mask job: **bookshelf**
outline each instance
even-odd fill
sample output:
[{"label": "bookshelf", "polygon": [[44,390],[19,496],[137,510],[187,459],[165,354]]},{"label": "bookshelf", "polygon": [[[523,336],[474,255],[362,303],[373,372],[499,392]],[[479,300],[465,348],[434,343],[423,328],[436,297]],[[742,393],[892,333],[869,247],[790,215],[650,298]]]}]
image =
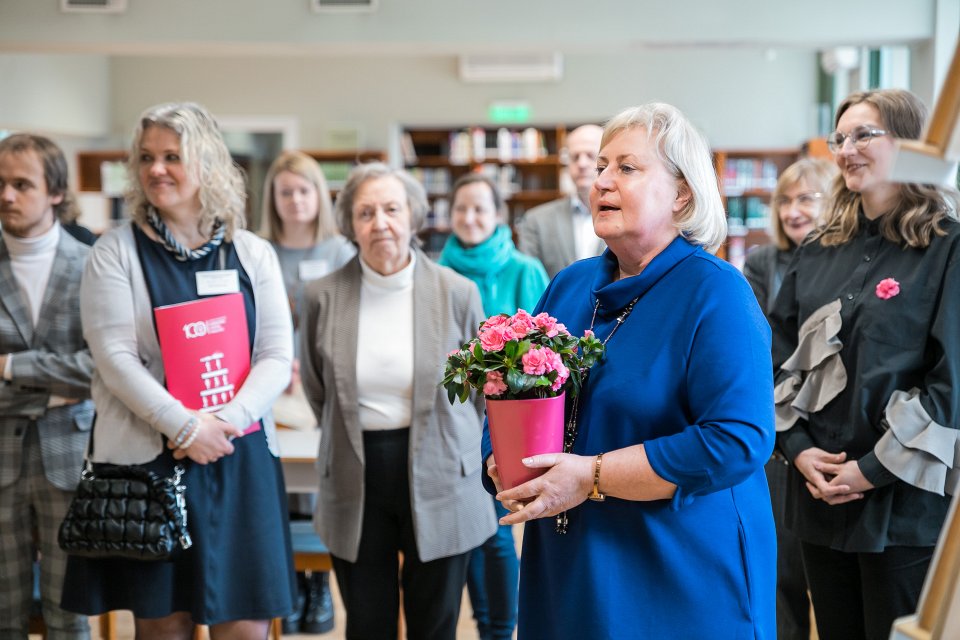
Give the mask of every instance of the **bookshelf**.
[{"label": "bookshelf", "polygon": [[305,154],[316,160],[321,167],[328,184],[332,198],[335,198],[339,191],[343,186],[350,171],[355,165],[373,162],[386,162],[387,156],[384,151],[376,150],[350,150],[338,151],[316,150],[302,150]]},{"label": "bookshelf", "polygon": [[424,184],[432,208],[422,238],[430,245],[432,235],[449,233],[449,209],[448,194],[453,183],[466,172],[475,171],[488,175],[497,185],[506,202],[510,224],[527,209],[563,197],[562,180],[565,163],[561,156],[567,127],[563,125],[521,127],[462,126],[458,127],[404,127],[401,133],[401,149],[405,168]]},{"label": "bookshelf", "polygon": [[750,249],[770,242],[771,215],[777,215],[772,211],[770,199],[780,173],[799,158],[799,148],[751,150],[715,150],[713,156],[721,194],[728,219],[728,240],[717,254],[741,268],[746,254]]},{"label": "bookshelf", "polygon": [[82,151],[77,153],[77,186],[79,192],[103,192],[102,175],[101,170],[104,162],[127,162],[127,151],[119,150],[107,150],[105,151]]}]

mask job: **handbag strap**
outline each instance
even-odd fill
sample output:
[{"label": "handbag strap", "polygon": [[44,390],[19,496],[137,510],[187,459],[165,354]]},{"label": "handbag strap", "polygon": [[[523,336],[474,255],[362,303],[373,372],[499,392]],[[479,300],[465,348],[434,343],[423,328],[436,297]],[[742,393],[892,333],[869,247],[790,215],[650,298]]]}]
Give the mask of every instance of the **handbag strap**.
[{"label": "handbag strap", "polygon": [[[94,436],[97,425],[97,415],[95,414],[89,437],[84,455],[84,464],[80,475],[91,475],[93,472],[92,456],[94,447]],[[182,487],[181,480],[186,470],[186,464],[190,459],[186,459],[177,462],[174,467],[172,474],[164,479],[169,481],[176,487]]]}]

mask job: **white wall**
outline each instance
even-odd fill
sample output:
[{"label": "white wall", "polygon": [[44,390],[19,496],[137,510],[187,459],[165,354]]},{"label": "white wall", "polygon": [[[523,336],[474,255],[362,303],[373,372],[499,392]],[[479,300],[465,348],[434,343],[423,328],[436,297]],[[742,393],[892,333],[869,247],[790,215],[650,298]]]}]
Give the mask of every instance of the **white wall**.
[{"label": "white wall", "polygon": [[16,54],[0,55],[0,77],[3,81],[2,99],[0,99],[0,128],[15,130],[29,130],[54,134],[93,137],[108,135],[110,124],[110,76],[107,56],[97,55]]},{"label": "white wall", "polygon": [[449,57],[251,57],[247,58],[117,57],[111,63],[112,131],[128,134],[141,110],[155,103],[174,100],[193,100],[204,104],[217,116],[294,116],[299,120],[301,148],[324,148],[328,128],[355,122],[363,127],[366,147],[387,149],[392,125],[459,125],[484,123],[491,100],[520,99],[530,103],[533,122],[546,124],[602,121],[622,108],[651,100],[669,101],[681,108],[706,132],[716,147],[795,147],[814,134],[813,125],[817,58],[813,52],[785,49],[768,52],[750,49],[705,48],[662,51],[637,51],[624,55],[566,55],[563,82],[539,84],[463,84],[458,78],[455,58]]}]

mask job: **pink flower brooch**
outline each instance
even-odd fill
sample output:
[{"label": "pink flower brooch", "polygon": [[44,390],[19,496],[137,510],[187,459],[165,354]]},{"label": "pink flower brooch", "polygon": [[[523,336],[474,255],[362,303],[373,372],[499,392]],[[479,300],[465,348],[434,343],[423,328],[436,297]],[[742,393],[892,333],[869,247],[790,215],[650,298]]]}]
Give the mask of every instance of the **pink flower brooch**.
[{"label": "pink flower brooch", "polygon": [[881,299],[886,300],[896,296],[900,293],[900,284],[894,279],[889,277],[880,281],[876,286],[875,292],[877,297]]}]

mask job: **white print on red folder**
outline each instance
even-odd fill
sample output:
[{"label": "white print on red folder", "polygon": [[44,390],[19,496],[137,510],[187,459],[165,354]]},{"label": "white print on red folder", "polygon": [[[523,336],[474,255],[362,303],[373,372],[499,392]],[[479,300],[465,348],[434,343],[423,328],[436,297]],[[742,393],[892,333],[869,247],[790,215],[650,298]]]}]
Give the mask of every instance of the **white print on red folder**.
[{"label": "white print on red folder", "polygon": [[217,410],[233,398],[235,386],[229,380],[229,369],[222,367],[221,362],[225,354],[216,352],[200,359],[205,369],[201,374],[201,378],[205,387],[200,393],[202,404],[201,412],[212,412]]},{"label": "white print on red folder", "polygon": [[209,320],[187,323],[182,326],[186,338],[191,339],[224,332],[227,319],[226,316],[220,316]]}]

